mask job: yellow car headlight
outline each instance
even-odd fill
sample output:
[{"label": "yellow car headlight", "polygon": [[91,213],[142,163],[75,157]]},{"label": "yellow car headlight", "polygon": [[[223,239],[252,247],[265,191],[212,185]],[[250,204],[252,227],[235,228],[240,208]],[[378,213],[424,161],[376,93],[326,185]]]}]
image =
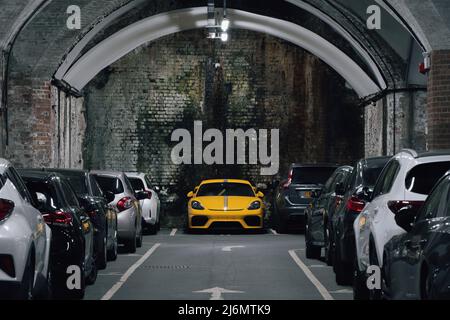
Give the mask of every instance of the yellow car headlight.
[{"label": "yellow car headlight", "polygon": [[256,210],[261,208],[261,202],[259,201],[256,201],[252,202],[248,208],[248,210]]},{"label": "yellow car headlight", "polygon": [[193,209],[198,210],[204,210],[204,208],[199,201],[192,201],[191,206]]}]

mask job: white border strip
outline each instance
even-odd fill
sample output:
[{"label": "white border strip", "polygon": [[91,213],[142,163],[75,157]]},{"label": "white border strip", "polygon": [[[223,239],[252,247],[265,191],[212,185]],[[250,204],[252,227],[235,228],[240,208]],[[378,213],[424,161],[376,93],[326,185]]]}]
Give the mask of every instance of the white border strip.
[{"label": "white border strip", "polygon": [[301,260],[297,255],[294,250],[290,250],[288,251],[291,257],[317,289],[324,299],[325,300],[334,300],[334,299],[329,292],[322,284],[314,275],[310,270]]},{"label": "white border strip", "polygon": [[148,250],[145,255],[141,257],[138,261],[129,268],[116,284],[114,284],[112,288],[100,299],[102,300],[110,300],[114,295],[122,286],[134,272],[134,271],[142,265],[155,251],[161,244],[160,243],[156,243],[153,247]]},{"label": "white border strip", "polygon": [[178,229],[177,228],[173,228],[170,234],[171,237],[175,236],[176,233]]}]

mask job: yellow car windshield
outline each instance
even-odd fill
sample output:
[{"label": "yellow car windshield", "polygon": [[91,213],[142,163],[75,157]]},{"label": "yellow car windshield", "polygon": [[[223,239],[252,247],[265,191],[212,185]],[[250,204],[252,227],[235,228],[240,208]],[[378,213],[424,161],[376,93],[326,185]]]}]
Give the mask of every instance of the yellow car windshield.
[{"label": "yellow car windshield", "polygon": [[254,191],[250,185],[241,183],[232,183],[224,182],[222,183],[209,183],[201,185],[197,193],[196,197],[209,196],[232,196],[251,197],[255,197]]}]

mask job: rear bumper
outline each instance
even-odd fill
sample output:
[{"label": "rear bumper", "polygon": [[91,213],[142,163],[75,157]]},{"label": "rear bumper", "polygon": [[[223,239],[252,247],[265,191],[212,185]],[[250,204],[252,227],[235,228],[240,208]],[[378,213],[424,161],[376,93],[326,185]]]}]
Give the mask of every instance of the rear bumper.
[{"label": "rear bumper", "polygon": [[290,226],[299,226],[304,227],[305,225],[305,211],[307,207],[307,205],[302,205],[300,206],[296,206],[286,207],[278,210],[278,212],[280,219]]}]

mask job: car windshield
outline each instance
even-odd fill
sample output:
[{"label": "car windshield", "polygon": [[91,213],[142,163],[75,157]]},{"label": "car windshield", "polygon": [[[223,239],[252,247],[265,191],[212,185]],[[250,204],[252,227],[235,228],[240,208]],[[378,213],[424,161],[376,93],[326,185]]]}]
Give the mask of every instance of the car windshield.
[{"label": "car windshield", "polygon": [[330,177],[336,169],[336,167],[294,167],[292,175],[292,184],[324,184]]},{"label": "car windshield", "polygon": [[128,177],[129,180],[132,186],[134,191],[144,191],[145,189],[145,187],[143,181],[139,178],[132,178]]},{"label": "car windshield", "polygon": [[[82,195],[89,194],[87,183],[87,181],[85,178],[85,174],[83,173],[71,172],[65,171],[61,171],[60,174],[67,178],[67,179],[71,185],[77,195]],[[54,171],[57,172],[59,171]]]},{"label": "car windshield", "polygon": [[255,193],[250,185],[242,183],[231,183],[226,182],[222,183],[211,183],[203,184],[199,189],[196,196],[198,197],[207,196],[234,196],[251,197],[255,197]]},{"label": "car windshield", "polygon": [[115,194],[119,194],[124,192],[124,189],[122,183],[119,179],[115,177],[101,176],[96,176],[97,181],[102,189],[103,191],[107,191],[111,192]]},{"label": "car windshield", "polygon": [[61,208],[61,204],[57,195],[55,188],[51,184],[51,183],[43,180],[24,177],[22,177],[32,197],[34,202],[38,205],[38,209],[43,213],[49,213]]},{"label": "car windshield", "polygon": [[366,164],[363,169],[363,182],[364,186],[373,187],[375,184],[384,167],[390,159],[380,159],[378,160],[368,160]]},{"label": "car windshield", "polygon": [[432,163],[429,163],[418,165],[411,170],[408,174],[405,180],[405,184],[408,191],[425,195],[429,194],[434,186],[438,181],[450,168],[450,162],[436,162]]}]

